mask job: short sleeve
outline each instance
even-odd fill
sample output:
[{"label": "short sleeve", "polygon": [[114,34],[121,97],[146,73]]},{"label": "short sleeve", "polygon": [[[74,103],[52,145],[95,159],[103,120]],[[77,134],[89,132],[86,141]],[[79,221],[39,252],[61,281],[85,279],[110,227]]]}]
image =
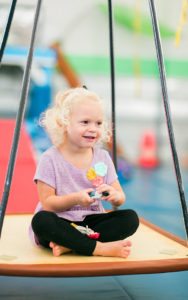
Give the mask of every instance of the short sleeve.
[{"label": "short sleeve", "polygon": [[108,152],[107,151],[103,151],[105,152],[105,157],[106,163],[108,167],[108,171],[106,177],[106,181],[107,181],[106,183],[110,185],[111,184],[115,181],[117,180],[118,176],[117,177],[117,172],[116,172],[114,164]]},{"label": "short sleeve", "polygon": [[55,172],[53,163],[52,159],[48,154],[44,153],[41,157],[37,167],[36,172],[34,176],[34,180],[36,183],[38,179],[39,180],[49,185],[54,188],[56,188],[56,183]]}]

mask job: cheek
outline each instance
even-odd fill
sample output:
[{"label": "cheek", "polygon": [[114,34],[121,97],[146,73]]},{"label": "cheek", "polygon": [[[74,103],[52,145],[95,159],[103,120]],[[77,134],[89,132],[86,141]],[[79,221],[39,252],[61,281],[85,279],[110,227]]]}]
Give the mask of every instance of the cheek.
[{"label": "cheek", "polygon": [[103,134],[101,133],[103,132],[101,128],[99,131],[98,129],[98,135],[97,136],[99,141],[101,139]]},{"label": "cheek", "polygon": [[102,134],[102,128],[99,128],[98,131],[98,135],[101,136]]},{"label": "cheek", "polygon": [[79,130],[81,129],[77,127],[79,126],[77,126],[73,127],[67,128],[67,132],[69,136],[75,137],[79,137],[80,135],[81,133],[82,135],[82,130]]}]

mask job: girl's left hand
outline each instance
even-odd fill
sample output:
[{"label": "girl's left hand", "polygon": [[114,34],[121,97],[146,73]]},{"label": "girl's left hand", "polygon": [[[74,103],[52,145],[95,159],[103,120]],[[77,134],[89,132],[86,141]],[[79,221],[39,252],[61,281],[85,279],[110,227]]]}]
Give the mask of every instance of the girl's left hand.
[{"label": "girl's left hand", "polygon": [[113,205],[119,205],[119,201],[120,201],[122,196],[121,192],[117,190],[113,187],[109,185],[105,184],[103,184],[99,186],[96,189],[96,191],[100,194],[102,194],[104,192],[108,192],[109,195],[107,196],[102,196],[101,199],[109,202]]}]

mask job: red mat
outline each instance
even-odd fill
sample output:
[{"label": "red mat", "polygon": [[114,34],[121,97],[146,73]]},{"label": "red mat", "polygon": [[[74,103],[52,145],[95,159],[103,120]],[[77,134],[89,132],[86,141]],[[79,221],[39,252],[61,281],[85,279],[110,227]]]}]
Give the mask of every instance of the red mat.
[{"label": "red mat", "polygon": [[[27,133],[24,124],[21,129],[20,137],[17,155],[14,170],[10,192],[7,206],[6,213],[31,213],[33,212],[38,201],[36,187],[33,181],[33,177],[35,172],[36,167],[36,163],[33,152],[32,145],[30,138]],[[13,136],[15,125],[15,120],[0,120],[0,184],[0,200],[2,197],[8,164],[12,143]]]}]

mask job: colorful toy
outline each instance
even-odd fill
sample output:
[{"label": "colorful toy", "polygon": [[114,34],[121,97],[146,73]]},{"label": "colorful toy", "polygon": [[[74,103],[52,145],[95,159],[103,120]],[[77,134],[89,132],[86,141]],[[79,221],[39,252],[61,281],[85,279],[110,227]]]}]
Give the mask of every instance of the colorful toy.
[{"label": "colorful toy", "polygon": [[[93,167],[88,170],[86,175],[87,179],[91,181],[94,187],[97,187],[103,183],[104,181],[103,177],[107,174],[107,167],[103,162],[99,162],[95,164],[94,167]],[[95,190],[91,192],[90,191],[89,195],[91,198],[96,199],[100,199],[101,197],[105,197],[109,195],[109,193],[107,192],[99,193]]]},{"label": "colorful toy", "polygon": [[71,223],[72,226],[74,227],[83,234],[87,235],[89,238],[94,239],[98,239],[100,235],[100,233],[96,232],[95,232],[87,226],[86,227],[77,225],[75,223]]},{"label": "colorful toy", "polygon": [[106,192],[102,192],[100,195],[97,191],[93,191],[89,193],[89,196],[93,199],[98,199],[102,197],[106,197],[110,194],[109,193],[105,191]]},{"label": "colorful toy", "polygon": [[87,179],[91,181],[94,187],[97,187],[103,183],[104,181],[103,177],[107,174],[107,167],[103,162],[99,162],[95,164],[94,167],[90,168],[87,172],[86,177],[87,175]]}]

